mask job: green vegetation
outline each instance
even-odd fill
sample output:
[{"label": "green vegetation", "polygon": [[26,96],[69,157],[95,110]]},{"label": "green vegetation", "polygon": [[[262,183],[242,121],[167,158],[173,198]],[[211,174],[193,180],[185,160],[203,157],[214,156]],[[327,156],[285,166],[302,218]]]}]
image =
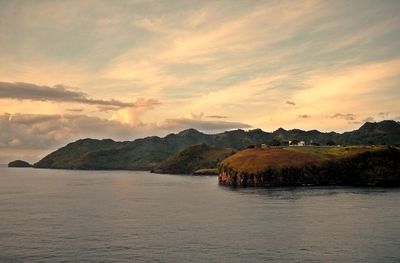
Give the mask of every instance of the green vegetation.
[{"label": "green vegetation", "polygon": [[32,165],[25,161],[21,160],[17,160],[10,162],[8,165],[8,167],[16,167],[25,168],[32,167]]},{"label": "green vegetation", "polygon": [[86,164],[88,165],[87,161],[89,154],[105,151],[112,149],[118,149],[126,144],[125,143],[117,142],[109,139],[105,140],[82,139],[72,143],[71,143],[63,147],[48,155],[33,166],[36,168],[50,168],[73,169],[84,169]]},{"label": "green vegetation", "polygon": [[305,153],[293,151],[288,151],[284,148],[280,148],[262,149],[259,148],[255,149],[248,149],[238,152],[224,160],[221,164],[221,167],[229,167],[233,169],[238,172],[245,173],[257,173],[271,167],[279,168],[283,166],[294,166],[296,167],[304,165],[306,163],[317,163],[323,161],[320,157],[313,155]]},{"label": "green vegetation", "polygon": [[233,149],[227,148],[223,148],[211,147],[205,144],[201,144],[197,145],[191,146],[174,155],[173,155],[156,167],[152,172],[158,173],[181,174],[192,174],[196,172],[196,174],[200,174],[211,171],[208,169],[215,169],[220,161],[224,160],[225,158],[234,153]]},{"label": "green vegetation", "polygon": [[285,186],[308,185],[354,185],[377,186],[400,186],[400,150],[392,147],[286,147],[288,148],[270,149],[248,149],[237,153],[229,157],[219,165],[220,174],[219,179],[220,184],[236,186]]},{"label": "green vegetation", "polygon": [[327,142],[326,145],[329,146],[333,146],[337,144],[333,141],[331,140]]},{"label": "green vegetation", "polygon": [[218,168],[213,168],[209,169],[201,169],[197,170],[192,174],[195,175],[218,175],[219,171]]},{"label": "green vegetation", "polygon": [[285,150],[298,152],[310,154],[324,160],[349,156],[360,153],[372,151],[381,150],[385,148],[385,146],[373,146],[375,147],[367,146],[355,146],[337,147],[325,146],[321,147],[309,146],[303,147],[289,147],[285,148]]},{"label": "green vegetation", "polygon": [[286,145],[289,140],[324,145],[330,140],[342,145],[366,144],[372,141],[376,144],[383,144],[392,145],[400,143],[400,123],[393,121],[384,121],[377,123],[366,123],[358,130],[341,134],[332,132],[328,133],[322,133],[316,130],[304,131],[297,129],[289,130],[279,129],[271,133],[265,132],[259,129],[247,131],[239,130],[229,131],[213,135],[205,134],[193,129],[185,130],[177,134],[170,134],[163,138],[154,136],[125,142],[116,142],[112,140],[105,140],[83,139],[69,144],[48,155],[33,166],[37,168],[82,169],[116,169],[149,170],[155,169],[163,161],[182,150],[193,145],[205,143],[211,147],[222,148],[229,148],[239,150],[246,149],[249,145],[257,146],[264,144],[273,146]]}]

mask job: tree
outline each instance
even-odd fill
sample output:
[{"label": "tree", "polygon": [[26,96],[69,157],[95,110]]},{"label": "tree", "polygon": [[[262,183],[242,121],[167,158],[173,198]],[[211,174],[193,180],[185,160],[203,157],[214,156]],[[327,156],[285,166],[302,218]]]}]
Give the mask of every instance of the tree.
[{"label": "tree", "polygon": [[282,141],[281,144],[282,145],[286,146],[290,144],[289,143],[288,141]]},{"label": "tree", "polygon": [[281,142],[279,140],[275,139],[274,139],[268,143],[268,145],[273,146],[280,146],[281,144]]},{"label": "tree", "polygon": [[337,144],[333,141],[331,140],[327,142],[326,145],[331,146],[333,146]]}]

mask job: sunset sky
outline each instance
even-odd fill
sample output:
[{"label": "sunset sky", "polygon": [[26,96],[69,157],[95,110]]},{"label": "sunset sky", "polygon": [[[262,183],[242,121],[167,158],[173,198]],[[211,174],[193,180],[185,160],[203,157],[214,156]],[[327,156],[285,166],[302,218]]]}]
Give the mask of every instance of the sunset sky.
[{"label": "sunset sky", "polygon": [[342,132],[356,129],[366,121],[379,121],[385,119],[400,119],[400,0],[324,1],[172,1],[77,1],[18,1],[0,0],[0,164],[17,158],[35,161],[50,151],[76,139],[88,137],[128,140],[151,135],[161,136],[188,128],[194,128],[209,133],[239,128],[246,129],[260,128],[270,132],[280,127]]}]

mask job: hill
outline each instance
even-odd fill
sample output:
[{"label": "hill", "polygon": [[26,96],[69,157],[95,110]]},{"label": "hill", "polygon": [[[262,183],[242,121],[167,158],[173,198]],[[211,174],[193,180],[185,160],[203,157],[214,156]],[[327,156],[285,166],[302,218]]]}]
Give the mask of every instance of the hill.
[{"label": "hill", "polygon": [[17,160],[10,162],[8,165],[8,167],[16,167],[25,168],[32,167],[32,165],[25,161],[21,160]]},{"label": "hill", "polygon": [[210,173],[210,170],[207,171],[203,169],[213,169],[217,168],[218,163],[223,160],[230,155],[234,153],[233,149],[229,148],[223,148],[211,147],[205,144],[200,144],[198,145],[191,146],[183,150],[178,153],[173,155],[164,161],[159,164],[152,172],[158,173],[179,174],[192,174],[201,169],[203,170],[197,173]]},{"label": "hill", "polygon": [[341,134],[333,132],[327,133],[320,132],[316,130],[304,131],[297,129],[289,130],[279,129],[271,133],[257,129],[248,131],[240,130],[227,131],[219,134],[205,134],[193,129],[188,129],[176,134],[170,134],[162,138],[155,136],[124,142],[116,142],[112,140],[105,140],[83,139],[69,144],[48,155],[33,166],[37,168],[82,169],[117,169],[150,170],[154,168],[169,157],[190,146],[203,143],[213,147],[224,148],[230,148],[240,150],[250,145],[269,144],[275,140],[284,141],[297,139],[325,144],[329,141],[334,141],[339,144],[364,144],[372,141],[377,144],[400,144],[400,123],[393,121],[384,121],[377,123],[366,123],[357,130]]},{"label": "hill", "polygon": [[262,149],[248,149],[238,152],[221,162],[219,166],[219,183],[224,185],[239,186],[289,186],[312,185],[357,185],[380,186],[400,186],[400,150],[396,148],[392,148],[380,146],[381,147],[293,147]]},{"label": "hill", "polygon": [[109,150],[116,150],[127,144],[123,142],[116,142],[110,139],[100,140],[91,139],[87,139],[82,139],[75,142],[69,144],[59,149],[48,155],[42,159],[38,162],[34,164],[34,168],[52,168],[75,169],[82,169],[87,163],[87,158],[92,154]]}]

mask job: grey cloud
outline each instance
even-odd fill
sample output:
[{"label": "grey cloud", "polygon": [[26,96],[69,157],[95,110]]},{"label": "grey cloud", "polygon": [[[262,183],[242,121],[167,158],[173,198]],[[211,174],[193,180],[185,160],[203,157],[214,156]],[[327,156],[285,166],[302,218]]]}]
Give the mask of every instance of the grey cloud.
[{"label": "grey cloud", "polygon": [[73,112],[83,112],[83,109],[79,108],[73,108],[71,109],[66,109],[66,111]]},{"label": "grey cloud", "polygon": [[375,119],[373,117],[369,116],[370,117],[367,117],[363,119],[358,121],[356,120],[348,122],[350,124],[364,124],[366,122],[375,122]]},{"label": "grey cloud", "polygon": [[286,101],[285,103],[289,105],[294,105],[292,106],[296,105],[296,103],[292,101]]},{"label": "grey cloud", "polygon": [[99,105],[101,106],[97,106],[97,110],[92,111],[95,112],[97,111],[100,112],[106,112],[113,111],[117,109],[119,109],[114,106],[104,105]]},{"label": "grey cloud", "polygon": [[340,119],[348,120],[350,121],[354,121],[356,119],[356,115],[351,113],[344,114],[340,113],[336,113],[335,115],[331,116],[331,118]]},{"label": "grey cloud", "polygon": [[18,114],[5,114],[0,115],[0,148],[33,149],[53,149],[74,140],[87,137],[96,138],[111,138],[117,140],[130,140],[150,134],[155,135],[162,135],[167,132],[176,132],[183,129],[189,128],[193,128],[205,131],[219,131],[240,128],[250,128],[251,126],[247,124],[238,122],[216,121],[209,121],[198,119],[167,119],[161,125],[140,123],[135,126],[126,125],[116,121],[103,119],[80,114],[76,115],[71,114],[63,115]]},{"label": "grey cloud", "polygon": [[302,119],[309,118],[310,118],[310,115],[302,114],[304,115],[299,115],[298,118],[304,118]]},{"label": "grey cloud", "polygon": [[378,114],[380,118],[383,118],[388,119],[389,112],[379,112]]},{"label": "grey cloud", "polygon": [[228,117],[227,116],[217,115],[210,115],[206,116],[207,118],[220,119],[227,119]]},{"label": "grey cloud", "polygon": [[[130,107],[144,106],[140,103],[128,103],[113,99],[109,100],[91,99],[86,93],[75,91],[63,85],[57,85],[53,87],[41,86],[35,84],[19,82],[12,83],[10,82],[0,82],[0,98],[7,99],[33,100],[38,101],[45,101],[64,102],[77,103],[107,107],[115,107],[115,109]],[[154,106],[161,103],[158,100],[153,99],[146,101]]]},{"label": "grey cloud", "polygon": [[174,119],[168,119],[159,127],[166,130],[180,130],[190,128],[198,129],[198,130],[210,132],[214,132],[227,130],[241,128],[249,128],[253,127],[244,123],[239,122],[217,121],[209,121],[197,119],[178,118]]},{"label": "grey cloud", "polygon": [[84,115],[46,115],[24,114],[4,114],[0,116],[0,148],[38,149],[49,149],[60,146],[70,141],[85,137],[100,138],[112,138],[120,140],[124,140],[131,139],[140,135],[133,127],[114,121],[106,120],[95,117],[91,117]]},{"label": "grey cloud", "polygon": [[374,122],[375,121],[373,117],[368,117],[364,119],[363,118],[362,122]]}]

